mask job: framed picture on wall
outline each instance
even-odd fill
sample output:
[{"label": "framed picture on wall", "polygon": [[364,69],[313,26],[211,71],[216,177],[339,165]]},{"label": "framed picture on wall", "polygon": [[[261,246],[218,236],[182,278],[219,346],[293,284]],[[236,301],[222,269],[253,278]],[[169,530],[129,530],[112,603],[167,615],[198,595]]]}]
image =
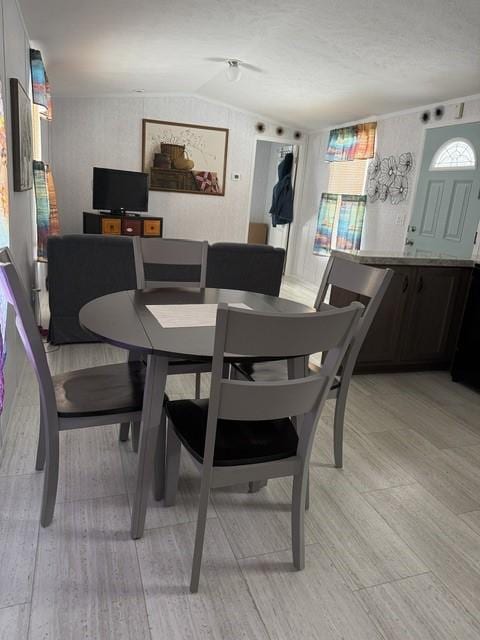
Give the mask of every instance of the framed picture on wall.
[{"label": "framed picture on wall", "polygon": [[33,155],[32,114],[32,107],[30,99],[28,95],[18,80],[14,78],[10,78],[11,106],[12,140],[13,179],[15,191],[25,191],[33,188]]},{"label": "framed picture on wall", "polygon": [[143,138],[142,151],[143,171],[149,174],[150,179],[149,190],[168,191],[216,196],[223,196],[225,192],[226,169],[228,145],[228,129],[147,119],[143,119],[142,132]]}]

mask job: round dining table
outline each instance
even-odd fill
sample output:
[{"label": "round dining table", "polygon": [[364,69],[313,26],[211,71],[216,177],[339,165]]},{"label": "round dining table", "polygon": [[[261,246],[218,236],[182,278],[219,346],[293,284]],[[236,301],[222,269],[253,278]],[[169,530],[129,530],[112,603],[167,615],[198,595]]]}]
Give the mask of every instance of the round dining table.
[{"label": "round dining table", "polygon": [[[257,311],[285,313],[300,313],[315,312],[313,308],[290,300],[245,291],[203,288],[160,288],[154,289],[123,291],[103,296],[88,303],[80,310],[79,319],[81,326],[103,341],[127,350],[136,358],[144,358],[147,364],[138,455],[136,487],[132,512],[131,536],[135,539],[140,538],[143,534],[148,497],[152,485],[155,451],[162,458],[155,463],[160,465],[160,474],[164,470],[165,433],[159,433],[162,420],[163,403],[169,360],[178,359],[191,361],[206,362],[212,359],[215,331],[213,322],[208,326],[192,326],[192,307],[188,307],[189,313],[188,326],[182,326],[181,305],[216,305],[223,303],[244,306]],[[166,306],[175,305],[165,311],[178,315],[178,321],[161,322],[148,307]],[[198,322],[202,325],[202,313],[199,307]],[[237,355],[231,361],[248,360]],[[301,357],[301,366],[305,367],[305,359]]]}]

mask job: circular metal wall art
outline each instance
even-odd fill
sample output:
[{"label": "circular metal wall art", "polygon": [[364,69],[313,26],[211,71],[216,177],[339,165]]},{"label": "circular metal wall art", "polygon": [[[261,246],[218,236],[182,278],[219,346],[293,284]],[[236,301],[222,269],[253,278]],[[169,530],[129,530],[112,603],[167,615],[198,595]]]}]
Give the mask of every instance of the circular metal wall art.
[{"label": "circular metal wall art", "polygon": [[392,204],[398,204],[406,199],[408,192],[408,175],[411,171],[413,167],[413,156],[411,152],[406,152],[397,157],[393,156],[386,157],[382,159],[376,154],[369,165],[367,173],[367,196],[370,202],[374,202],[378,200],[385,202],[389,197]]}]

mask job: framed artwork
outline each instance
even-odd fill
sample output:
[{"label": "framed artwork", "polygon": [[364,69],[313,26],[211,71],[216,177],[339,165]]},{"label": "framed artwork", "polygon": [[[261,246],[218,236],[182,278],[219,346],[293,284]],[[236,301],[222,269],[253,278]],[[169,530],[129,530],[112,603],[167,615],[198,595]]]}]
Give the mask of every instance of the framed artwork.
[{"label": "framed artwork", "polygon": [[142,136],[142,161],[143,171],[149,175],[149,190],[168,191],[215,196],[223,196],[225,192],[226,168],[229,129],[147,119],[143,119]]},{"label": "framed artwork", "polygon": [[30,99],[20,83],[16,78],[10,78],[11,100],[12,142],[13,175],[14,191],[25,191],[33,188],[33,162],[32,107]]}]

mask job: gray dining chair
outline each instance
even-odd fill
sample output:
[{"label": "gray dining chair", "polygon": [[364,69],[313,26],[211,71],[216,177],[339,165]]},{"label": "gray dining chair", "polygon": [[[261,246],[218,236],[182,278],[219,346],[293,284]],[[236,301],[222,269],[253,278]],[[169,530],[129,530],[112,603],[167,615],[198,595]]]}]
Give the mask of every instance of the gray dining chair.
[{"label": "gray dining chair", "polygon": [[[361,264],[336,256],[330,256],[316,297],[315,308],[319,311],[327,307],[326,303],[331,287],[337,287],[345,291],[347,300],[352,301],[352,295],[364,305],[364,311],[360,322],[350,344],[342,364],[333,382],[328,399],[335,399],[335,405],[333,433],[335,466],[339,468],[343,467],[343,442],[345,411],[351,379],[359,353],[394,273],[392,269],[381,269]],[[248,369],[240,364],[235,367],[234,372],[247,379],[254,380],[264,380],[275,377],[290,375],[284,362],[263,362],[254,364]],[[250,484],[250,490],[257,490],[261,485]],[[318,367],[310,363],[310,369],[317,371]]]},{"label": "gray dining chair", "polygon": [[[181,444],[188,451],[201,472],[201,488],[190,589],[194,593],[198,588],[210,489],[250,481],[263,481],[270,478],[293,476],[292,513],[292,546],[294,567],[299,570],[304,567],[304,514],[309,462],[316,425],[338,369],[359,322],[363,306],[356,302],[346,308],[318,313],[294,314],[267,313],[229,308],[225,303],[218,306],[212,369],[210,400],[188,400],[166,401],[167,441],[164,506],[174,504],[178,479]],[[285,357],[305,361],[305,357],[319,351],[326,353],[321,372],[292,380],[254,382],[224,378],[224,366],[230,353],[255,357]],[[293,417],[302,422],[297,434]]]},{"label": "gray dining chair", "polygon": [[143,273],[144,286],[138,288],[153,288],[182,286],[204,288],[206,284],[208,241],[199,241],[180,239],[150,238],[135,237],[134,242],[136,253],[136,264],[141,278]]},{"label": "gray dining chair", "polygon": [[52,376],[48,364],[44,348],[26,292],[15,267],[9,250],[4,248],[0,250],[0,287],[4,296],[14,309],[17,329],[38,382],[40,399],[40,429],[36,461],[36,470],[45,470],[41,511],[41,525],[46,528],[53,519],[57,490],[59,466],[59,432],[64,430],[107,425],[120,422],[140,423],[141,416],[145,375],[145,365],[140,361],[101,366],[74,371]]},{"label": "gray dining chair", "polygon": [[[151,238],[133,237],[135,265],[137,276],[137,289],[145,288],[190,287],[205,288],[208,248],[208,242],[179,239]],[[201,392],[201,373],[210,372],[210,363],[204,363],[187,360],[173,359],[169,361],[168,375],[195,374],[195,397],[199,399]],[[138,452],[140,426],[138,422],[131,425],[127,422],[120,425],[119,439],[123,442],[127,441],[131,427],[133,451]],[[139,355],[132,352],[128,359],[139,360]]]}]

